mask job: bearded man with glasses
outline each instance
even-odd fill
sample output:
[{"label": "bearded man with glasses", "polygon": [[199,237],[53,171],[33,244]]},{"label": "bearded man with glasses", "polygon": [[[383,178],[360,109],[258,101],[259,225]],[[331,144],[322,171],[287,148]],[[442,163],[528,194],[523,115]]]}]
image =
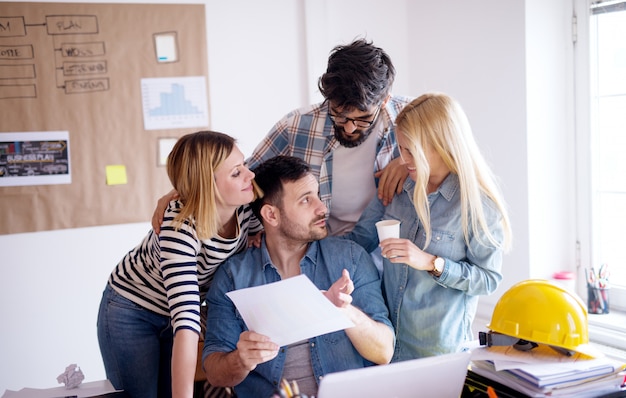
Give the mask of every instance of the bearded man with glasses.
[{"label": "bearded man with glasses", "polygon": [[325,100],[321,103],[308,106],[291,112],[279,121],[257,147],[248,161],[250,167],[254,168],[267,159],[280,155],[295,156],[303,159],[310,165],[312,173],[319,179],[321,199],[329,209],[328,228],[331,235],[341,235],[351,231],[362,212],[377,192],[384,203],[389,203],[396,192],[400,192],[407,175],[399,163],[394,127],[394,121],[397,114],[412,98],[390,95],[395,75],[395,69],[390,58],[382,49],[360,38],[350,44],[336,47],[331,51],[326,71],[318,80],[318,87]]},{"label": "bearded man with glasses", "polygon": [[[376,110],[373,116],[364,116],[357,119],[350,118],[342,115],[340,111],[334,111],[330,106],[329,115],[334,124],[335,137],[340,144],[348,148],[356,147],[357,146],[364,142],[371,132],[371,128],[376,121],[382,105],[382,103]],[[363,120],[363,118],[368,119],[372,120]]]}]

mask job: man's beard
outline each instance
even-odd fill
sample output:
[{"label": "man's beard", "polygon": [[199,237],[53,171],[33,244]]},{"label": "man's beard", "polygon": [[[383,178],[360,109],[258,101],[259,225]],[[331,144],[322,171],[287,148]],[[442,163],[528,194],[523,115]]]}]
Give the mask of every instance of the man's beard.
[{"label": "man's beard", "polygon": [[[347,148],[352,148],[358,146],[364,142],[368,137],[371,133],[375,124],[374,124],[365,130],[355,130],[355,132],[358,131],[358,138],[352,140],[345,137],[347,135],[344,130],[343,127],[333,123],[334,129],[334,135],[338,142],[343,146]],[[353,132],[351,136],[355,135]]]},{"label": "man's beard", "polygon": [[289,217],[283,217],[280,228],[282,235],[293,240],[309,242],[320,240],[326,238],[328,235],[328,228],[318,229],[313,224],[325,218],[324,215],[312,221],[309,225],[305,227],[294,222]]}]

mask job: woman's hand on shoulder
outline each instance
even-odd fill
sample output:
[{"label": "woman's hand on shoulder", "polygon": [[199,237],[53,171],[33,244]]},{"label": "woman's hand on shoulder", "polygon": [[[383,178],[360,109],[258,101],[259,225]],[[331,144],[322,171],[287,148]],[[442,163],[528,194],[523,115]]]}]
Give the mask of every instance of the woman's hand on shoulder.
[{"label": "woman's hand on shoulder", "polygon": [[248,238],[248,247],[253,247],[260,248],[261,246],[262,237],[264,232],[262,229],[261,231],[260,231],[253,235],[249,235]]},{"label": "woman's hand on shoulder", "polygon": [[408,171],[399,156],[393,160],[382,170],[374,174],[375,178],[379,178],[378,191],[378,197],[386,207],[392,200],[395,195],[401,193],[405,181],[408,176]]},{"label": "woman's hand on shoulder", "polygon": [[152,227],[156,234],[159,234],[161,225],[162,224],[165,212],[170,201],[180,198],[176,190],[172,190],[164,196],[159,199],[151,220]]}]

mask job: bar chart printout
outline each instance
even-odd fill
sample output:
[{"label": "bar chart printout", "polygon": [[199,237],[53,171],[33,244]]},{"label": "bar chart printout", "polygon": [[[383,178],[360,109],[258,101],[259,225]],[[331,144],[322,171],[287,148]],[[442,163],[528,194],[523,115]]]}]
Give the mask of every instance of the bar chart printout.
[{"label": "bar chart printout", "polygon": [[148,78],[141,79],[144,125],[144,130],[154,130],[178,128],[204,128],[208,126],[208,103],[205,76],[192,76],[190,77]]}]

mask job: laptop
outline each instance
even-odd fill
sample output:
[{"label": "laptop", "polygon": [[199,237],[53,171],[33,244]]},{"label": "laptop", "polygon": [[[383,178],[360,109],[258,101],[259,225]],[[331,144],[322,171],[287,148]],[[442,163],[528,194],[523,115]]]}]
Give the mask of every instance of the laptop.
[{"label": "laptop", "polygon": [[354,397],[365,398],[369,397],[376,398],[383,397],[387,398],[450,397],[460,397],[465,381],[470,360],[470,351],[455,353],[400,362],[328,374],[320,382],[317,398],[339,398]]}]

